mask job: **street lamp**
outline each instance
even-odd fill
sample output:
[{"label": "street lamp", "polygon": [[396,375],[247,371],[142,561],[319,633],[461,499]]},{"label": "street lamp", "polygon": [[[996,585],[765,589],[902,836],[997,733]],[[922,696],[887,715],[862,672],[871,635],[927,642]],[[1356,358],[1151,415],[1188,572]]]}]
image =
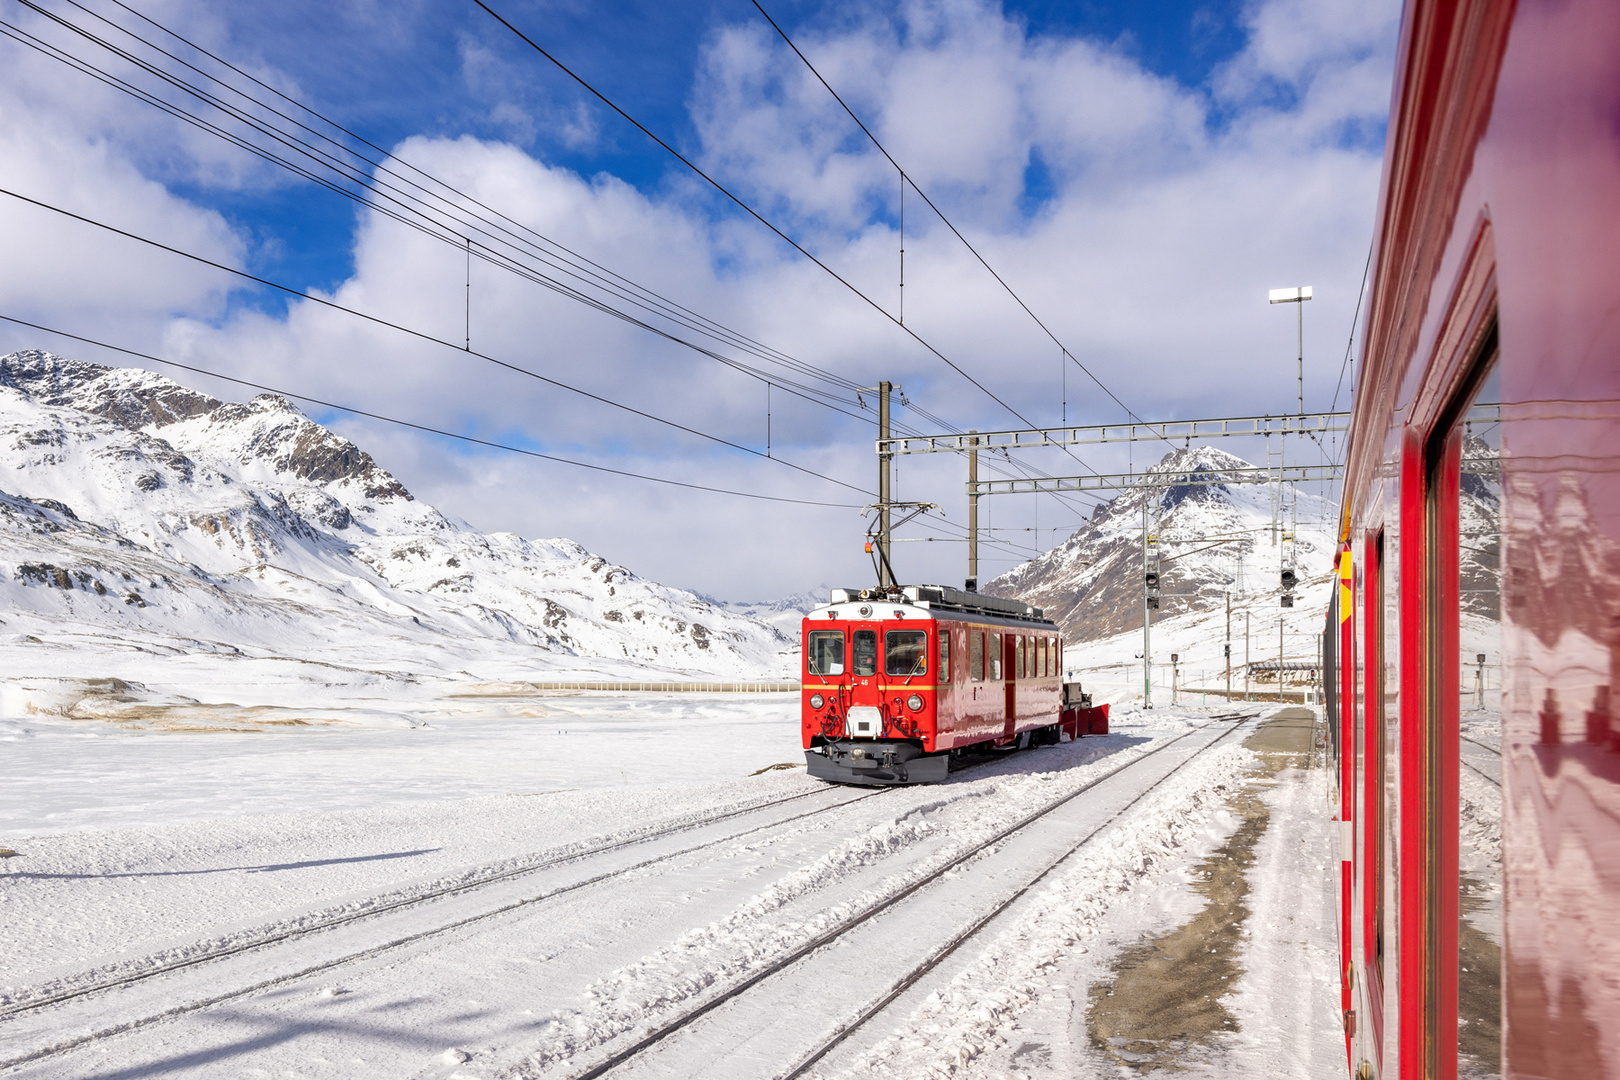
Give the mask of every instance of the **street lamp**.
[{"label": "street lamp", "polygon": [[1302,304],[1312,298],[1312,287],[1307,286],[1273,289],[1269,293],[1270,304],[1293,303],[1298,305],[1298,344],[1299,414],[1303,417],[1303,351]]}]

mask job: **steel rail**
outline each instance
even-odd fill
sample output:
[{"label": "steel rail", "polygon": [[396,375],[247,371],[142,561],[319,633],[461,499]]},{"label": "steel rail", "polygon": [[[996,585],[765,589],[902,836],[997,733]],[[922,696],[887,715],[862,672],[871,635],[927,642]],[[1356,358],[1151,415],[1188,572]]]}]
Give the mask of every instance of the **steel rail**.
[{"label": "steel rail", "polygon": [[996,845],[1099,785],[1218,722],[1213,719],[1142,754],[1029,814],[891,895],[874,903],[855,916],[815,936],[709,1000],[652,1031],[584,1071],[571,1075],[568,1080],[594,1080],[617,1068],[721,1006],[814,953],[940,879],[951,870],[984,854],[984,850]]},{"label": "steel rail", "polygon": [[[0,1021],[83,997],[123,989],[138,982],[334,929],[340,926],[454,896],[474,892],[494,884],[689,831],[827,792],[818,789],[681,823],[649,833],[491,874],[477,879],[406,896],[373,907],[226,946],[204,954],[162,964],[133,973],[0,1008]],[[854,804],[889,789],[877,789],[820,808],[716,838],[585,879],[497,909],[367,950],[367,956],[517,907],[525,906],[727,841]],[[293,975],[284,976],[198,1004],[193,1002],[162,1014],[163,1018],[195,1009],[359,958],[361,953]],[[33,1059],[25,1057],[0,1061],[0,1070]],[[85,1041],[79,1040],[50,1051],[59,1052]],[[104,1033],[129,1030],[128,1024]]]},{"label": "steel rail", "polygon": [[1135,805],[1203,753],[1215,747],[1257,714],[1248,714],[1142,791],[1075,843],[1032,878],[908,972],[883,995],[871,1003],[853,1019],[838,1027],[829,1038],[785,1073],[777,1074],[776,1080],[796,1080],[829,1054],[958,950],[964,944],[978,934]]},{"label": "steel rail", "polygon": [[1500,789],[1503,787],[1501,781],[1493,777],[1465,758],[1459,756],[1459,761],[1477,774],[1483,779]]}]

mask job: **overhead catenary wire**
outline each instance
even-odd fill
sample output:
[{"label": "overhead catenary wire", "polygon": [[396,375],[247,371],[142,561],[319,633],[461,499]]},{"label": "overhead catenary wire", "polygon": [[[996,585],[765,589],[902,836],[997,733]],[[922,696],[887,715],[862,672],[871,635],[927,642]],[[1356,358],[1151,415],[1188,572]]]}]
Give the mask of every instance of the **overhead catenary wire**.
[{"label": "overhead catenary wire", "polygon": [[[387,174],[422,195],[414,196],[303,140],[266,126],[209,91],[156,68],[81,27],[21,0],[53,21],[166,82],[365,190],[371,198],[317,175],[279,153],[254,144],[18,28],[0,21],[1,33],[263,159],[445,243],[469,249],[485,261],[700,354],[824,408],[870,424],[876,419],[843,406],[847,399],[735,360],[632,316],[495,250],[495,243],[519,244],[549,267],[723,343],[731,344],[764,360],[846,390],[859,389],[857,383],[794,358],[697,313],[581,255],[388,151],[118,0],[112,2],[135,17],[377,154],[375,158],[362,154],[118,24],[72,0],[66,2],[139,43],[372,168],[375,174]],[[421,208],[421,196],[434,199],[452,214],[449,225]],[[453,200],[403,175],[394,164],[453,195]],[[481,233],[483,242],[475,247],[467,227]],[[920,434],[903,424],[894,424],[898,434]],[[468,204],[494,216],[484,217],[466,209]],[[949,429],[954,426],[929,414],[934,421]],[[396,204],[397,208],[377,203],[378,197]]]},{"label": "overhead catenary wire", "polygon": [[873,494],[868,489],[822,474],[779,457],[768,457],[761,451],[572,385],[476,350],[468,350],[421,330],[411,328],[207,258],[0,187],[1,194],[149,246],[369,322],[486,362],[603,404],[738,451],[780,464],[801,473],[868,495]]},{"label": "overhead catenary wire", "polygon": [[134,358],[219,379],[230,383],[360,417],[470,444],[594,471],[671,486],[763,501],[838,508],[858,508],[860,504],[835,503],[776,496],[716,487],[589,463],[405,420],[234,376],[199,366],[171,360],[0,313],[0,320],[104,349]]},{"label": "overhead catenary wire", "polygon": [[[18,0],[57,24],[96,44],[319,165],[334,170],[342,180],[359,185],[373,197],[367,197],[156,96],[7,22],[0,21],[0,32],[271,163],[405,225],[456,247],[471,246],[467,228],[484,233],[484,242],[475,250],[478,257],[559,293],[760,379],[771,379],[789,393],[871,424],[874,420],[832,403],[848,401],[820,389],[767,373],[650,324],[498,252],[495,246],[504,242],[496,232],[515,238],[545,265],[696,332],[735,346],[776,365],[852,390],[856,383],[795,359],[683,307],[600,266],[527,227],[512,223],[537,240],[566,253],[568,261],[497,224],[466,212],[464,207],[410,181],[404,182],[440,201],[452,215],[448,224],[401,195],[401,189],[381,181],[301,139],[291,138],[205,91],[155,67],[28,0]],[[114,28],[360,160],[379,172],[397,176],[386,164],[390,155],[303,105],[298,107],[377,151],[383,160],[374,160],[352,150],[127,30],[109,22]],[[483,204],[400,159],[394,159],[455,195],[457,199],[488,209]],[[105,17],[66,0],[104,22]]]},{"label": "overhead catenary wire", "polygon": [[[499,253],[486,249],[484,244],[474,245],[471,237],[467,235],[463,227],[471,223],[463,219],[457,219],[451,223],[457,228],[446,229],[443,222],[428,217],[417,207],[405,207],[408,212],[423,217],[423,221],[415,221],[403,216],[393,207],[379,206],[374,199],[361,197],[356,193],[339,185],[334,185],[324,177],[312,173],[305,167],[295,162],[289,161],[283,156],[273,151],[268,151],[240,137],[234,133],[225,130],[168,102],[154,96],[113,75],[38,39],[26,40],[18,38],[21,42],[75,67],[79,70],[161,109],[169,114],[229,141],[246,151],[286,168],[300,176],[345,196],[356,199],[363,204],[411,227],[426,231],[437,238],[463,248],[469,256],[475,252],[483,260],[495,263],[532,280],[537,279],[526,272],[528,268],[514,265]],[[381,194],[391,198],[397,197],[380,190],[370,177],[328,154],[318,155],[312,152],[315,148],[309,143],[302,140],[289,141],[283,133],[261,124],[253,117],[220,101],[216,95],[185,83],[120,49],[89,33],[81,28],[75,27],[51,13],[44,11],[33,4],[29,3],[27,5],[61,25],[65,26],[81,36],[101,45],[135,65],[196,98],[207,103],[248,126],[251,130],[256,131],[295,151],[302,156],[336,171],[341,178],[361,185],[373,196]],[[387,154],[374,144],[338,125],[284,94],[218,57],[195,45],[152,20],[117,0],[112,1],[120,7],[160,30],[179,40],[259,86],[275,94],[300,109],[341,131],[358,141],[376,150],[381,160],[373,160],[362,155],[357,155],[360,159],[380,171],[387,172],[391,175],[399,175],[387,167],[387,162],[396,162],[432,183],[442,186],[457,197],[487,210],[483,204],[426,173],[405,161]],[[729,358],[716,354],[712,351],[684,340],[658,327],[651,326],[642,321],[610,307],[604,307],[594,298],[581,295],[576,291],[551,279],[546,279],[538,282],[585,303],[598,308],[675,342],[697,350],[721,362],[740,369],[766,382],[768,386],[774,384],[794,393],[794,386],[779,377],[764,375],[757,369],[737,363]],[[200,69],[169,52],[157,47],[145,39],[131,33],[128,29],[110,22],[100,15],[71,0],[67,2],[137,40],[203,76],[250,102],[263,108],[268,107],[262,102],[225,83],[219,82],[217,77]],[[774,448],[768,447],[764,454],[742,445],[697,431],[684,425],[674,424],[664,418],[654,416],[632,408],[631,411],[662,423],[670,423],[677,428],[705,438],[709,438],[735,449],[775,459]],[[793,360],[775,350],[770,350],[760,345],[758,349],[766,349],[769,353],[786,360],[792,365],[818,378],[823,378],[841,383],[847,386],[855,386],[850,381]],[[754,345],[758,344],[742,335],[738,335],[718,324],[691,313],[690,309],[680,308],[672,302],[668,304],[692,315],[692,320],[701,320],[709,326],[693,326],[692,322],[683,323],[701,332],[708,333],[710,328],[719,327],[726,335],[725,340],[735,340],[739,339]],[[345,153],[353,153],[352,149],[335,142],[326,136],[279,111],[271,110],[277,115],[314,135]],[[407,333],[415,333],[441,344],[451,345],[447,342],[441,342],[429,335],[423,335],[407,328],[368,316],[364,313],[345,308],[341,305],[329,304],[342,310],[346,310],[363,318],[369,318]],[[605,274],[624,282],[630,287],[638,290],[643,289],[622,276],[607,270],[572,252],[567,253],[601,272],[597,277]],[[476,354],[481,358],[524,372],[567,389],[578,391],[578,389],[534,373],[481,354]],[[559,248],[564,251],[568,250],[555,242],[507,218],[498,211],[489,211],[500,217],[540,240]],[[307,299],[321,300],[299,291],[289,289],[274,282],[244,274],[245,276],[258,282]],[[914,410],[945,427],[955,426],[915,406]],[[844,483],[810,470],[806,470],[799,466],[788,463],[792,468],[837,483]],[[829,406],[848,415],[870,422],[870,418],[833,406]],[[447,201],[433,193],[429,192],[451,209],[459,211],[463,209],[452,202]],[[470,342],[465,335],[462,345],[455,347],[461,351],[470,352]],[[599,395],[592,395],[586,394],[597,400],[623,408],[622,403],[605,400]],[[1022,463],[1016,463],[1015,467],[1021,472],[1028,472],[1028,468]],[[428,190],[413,182],[405,181],[421,192]],[[812,388],[799,387],[814,393],[825,394]],[[843,485],[854,490],[865,491],[847,483]],[[658,310],[668,313],[668,308],[660,305]],[[219,267],[229,272],[238,272],[229,267]],[[501,231],[511,236],[511,230],[502,228]],[[27,37],[26,32],[14,27],[12,28]],[[178,254],[185,255],[190,254],[170,248]],[[895,425],[898,430],[904,431],[904,425]],[[58,209],[45,204],[39,204],[48,209]],[[648,290],[642,290],[653,296],[658,296]],[[627,297],[633,302],[637,302],[634,297]],[[89,223],[100,225],[101,223],[93,221]],[[952,527],[958,529],[962,528],[953,524]],[[133,237],[145,241],[144,237]],[[818,400],[818,404],[828,404]],[[17,37],[16,33],[7,35]],[[1059,500],[1070,506],[1065,500]],[[429,226],[424,228],[424,221]],[[166,247],[158,243],[158,247]],[[774,359],[768,355],[766,359]],[[400,189],[394,188],[395,193]],[[18,193],[7,192],[14,195]]]},{"label": "overhead catenary wire", "polygon": [[1060,350],[1065,359],[1070,360],[1133,419],[1141,423],[1143,419],[1133,411],[1083,363],[1073,353],[1039,317],[918,185],[882,144],[868,127],[820,73],[782,28],[757,0],[750,1],[788,46],[898,173],[902,183],[902,199],[904,186],[909,186],[920,197],[984,268]]},{"label": "overhead catenary wire", "polygon": [[1034,426],[1030,420],[938,349],[900,321],[880,304],[799,243],[700,167],[598,90],[594,86],[506,19],[482,0],[471,1],[531,48],[730,201],[839,283],[921,346],[1026,425]]}]

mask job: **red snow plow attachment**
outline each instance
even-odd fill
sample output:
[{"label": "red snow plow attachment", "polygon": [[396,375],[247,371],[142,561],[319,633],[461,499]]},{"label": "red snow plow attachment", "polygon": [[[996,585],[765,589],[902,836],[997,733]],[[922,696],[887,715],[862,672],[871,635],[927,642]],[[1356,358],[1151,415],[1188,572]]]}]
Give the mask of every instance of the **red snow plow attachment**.
[{"label": "red snow plow attachment", "polygon": [[1092,705],[1091,696],[1082,692],[1079,683],[1065,683],[1063,689],[1063,704],[1060,714],[1060,729],[1072,738],[1079,738],[1086,735],[1100,735],[1109,733],[1109,707],[1107,703],[1097,706]]}]

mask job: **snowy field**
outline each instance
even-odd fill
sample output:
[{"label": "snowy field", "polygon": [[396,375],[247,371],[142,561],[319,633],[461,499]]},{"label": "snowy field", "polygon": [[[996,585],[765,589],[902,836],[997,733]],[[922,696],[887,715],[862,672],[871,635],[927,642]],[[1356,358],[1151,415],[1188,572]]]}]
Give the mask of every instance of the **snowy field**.
[{"label": "snowy field", "polygon": [[[278,728],[266,730],[147,731],[79,721],[0,720],[0,846],[20,836],[81,829],[116,829],[240,815],[362,810],[395,804],[582,789],[661,786],[731,780],[777,762],[803,761],[797,730],[796,694],[632,694],[558,693],[529,698],[503,709],[489,702],[464,714],[426,709],[408,715],[391,702],[387,723]],[[349,702],[349,716],[364,716],[362,707]]]},{"label": "snowy field", "polygon": [[[575,1077],[675,1022],[692,1020],[611,1070],[614,1076],[836,1076],[1120,1076],[1119,1057],[1101,1052],[1087,1033],[1087,994],[1107,980],[1122,949],[1182,924],[1201,907],[1199,866],[1240,827],[1231,806],[1260,757],[1242,744],[1255,724],[1210,719],[1216,710],[1117,710],[1114,734],[1006,756],[957,773],[944,785],[874,791],[819,785],[798,768],[753,772],[800,760],[792,695],[575,695],[537,698],[529,709],[422,719],[410,725],[317,727],[280,731],[152,731],[37,718],[5,720],[0,844],[22,851],[0,875],[0,1073],[30,1077]],[[1311,1077],[1336,1071],[1329,828],[1321,770],[1287,769],[1264,786],[1271,822],[1258,845],[1238,979],[1225,1004],[1242,1028],[1188,1050],[1186,1066],[1213,1073]],[[848,1039],[810,1063],[832,1033],[853,1025]]]}]

